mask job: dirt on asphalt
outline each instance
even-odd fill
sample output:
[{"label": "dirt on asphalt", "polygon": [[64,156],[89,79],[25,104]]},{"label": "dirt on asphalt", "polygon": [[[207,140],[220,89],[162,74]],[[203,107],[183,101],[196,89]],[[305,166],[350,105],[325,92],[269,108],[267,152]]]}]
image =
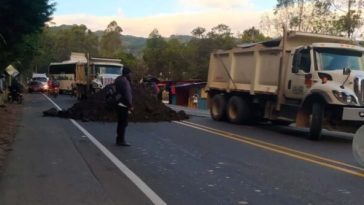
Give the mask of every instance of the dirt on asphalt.
[{"label": "dirt on asphalt", "polygon": [[[55,116],[65,118],[71,118],[80,120],[85,121],[94,121],[113,122],[117,121],[117,108],[109,105],[106,102],[106,98],[107,88],[105,88],[97,93],[91,96],[87,99],[76,103],[71,107],[65,110],[59,111],[54,108],[52,108],[43,112],[44,116]],[[177,112],[168,107],[161,102],[157,97],[150,94],[147,90],[140,86],[133,86],[133,101],[134,111],[129,114],[129,122],[149,122],[168,121],[181,120],[188,119],[188,115],[183,111]]]},{"label": "dirt on asphalt", "polygon": [[20,123],[20,119],[22,111],[22,105],[14,104],[7,104],[6,107],[0,107],[0,174],[3,170],[4,162],[8,152],[12,150],[12,144],[14,140],[17,129]]}]

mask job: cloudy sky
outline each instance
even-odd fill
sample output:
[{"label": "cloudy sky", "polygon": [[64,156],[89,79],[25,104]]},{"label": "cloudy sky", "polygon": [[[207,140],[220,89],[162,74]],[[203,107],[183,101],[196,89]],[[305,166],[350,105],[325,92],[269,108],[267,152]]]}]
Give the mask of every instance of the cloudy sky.
[{"label": "cloudy sky", "polygon": [[273,10],[277,0],[132,0],[55,0],[56,8],[52,21],[55,25],[70,24],[84,24],[93,31],[98,30],[104,30],[113,19],[124,29],[123,35],[133,35],[146,37],[154,28],[158,29],[161,35],[165,36],[169,36],[173,34],[190,34],[193,29],[199,26],[209,29],[221,23],[228,25],[235,34],[253,26],[258,26],[262,13]]}]

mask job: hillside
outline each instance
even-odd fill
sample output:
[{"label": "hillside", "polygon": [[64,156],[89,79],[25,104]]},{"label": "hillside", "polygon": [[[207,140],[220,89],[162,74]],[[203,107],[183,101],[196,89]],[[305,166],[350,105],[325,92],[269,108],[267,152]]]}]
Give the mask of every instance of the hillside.
[{"label": "hillside", "polygon": [[[148,38],[143,37],[139,37],[131,35],[123,35],[121,36],[122,40],[123,48],[128,52],[133,54],[134,55],[139,57],[142,56],[142,52],[145,47],[147,39]],[[185,43],[191,40],[193,36],[185,35],[172,35],[169,37],[165,39],[177,39],[181,42]],[[52,27],[52,30],[56,31],[60,30],[69,29],[73,26],[71,25],[60,25],[62,26],[58,26]],[[104,31],[99,30],[94,32],[98,37],[101,37]]]}]

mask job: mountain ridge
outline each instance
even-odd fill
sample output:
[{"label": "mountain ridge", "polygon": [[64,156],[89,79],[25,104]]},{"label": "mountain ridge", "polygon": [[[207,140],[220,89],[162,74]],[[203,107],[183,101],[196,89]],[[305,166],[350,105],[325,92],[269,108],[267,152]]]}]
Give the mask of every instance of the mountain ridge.
[{"label": "mountain ridge", "polygon": [[[130,34],[126,35],[121,34],[122,44],[123,49],[127,52],[139,57],[142,56],[142,52],[146,45],[146,44],[148,38],[146,37],[142,37],[131,35]],[[190,41],[193,37],[188,35],[179,35],[175,34],[168,37],[162,37],[167,40],[172,39],[176,39],[183,43]],[[59,30],[63,30],[70,29],[72,26],[76,26],[74,25],[68,25],[62,24],[64,25],[49,27],[55,31]],[[92,32],[97,36],[98,36],[100,39],[104,32],[105,31],[99,30],[95,31],[90,31]]]}]

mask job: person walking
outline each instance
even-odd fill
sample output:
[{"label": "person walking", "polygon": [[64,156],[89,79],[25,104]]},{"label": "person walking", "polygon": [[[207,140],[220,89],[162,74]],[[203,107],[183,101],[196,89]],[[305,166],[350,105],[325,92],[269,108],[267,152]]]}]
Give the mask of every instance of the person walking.
[{"label": "person walking", "polygon": [[4,101],[5,89],[5,76],[4,74],[0,74],[0,107],[5,107]]},{"label": "person walking", "polygon": [[118,115],[117,131],[116,144],[118,146],[130,146],[130,144],[126,142],[125,135],[126,128],[128,124],[128,115],[129,111],[133,112],[132,99],[131,78],[130,73],[132,72],[126,67],[124,67],[122,73],[123,74],[115,79],[115,83],[116,91],[121,97],[118,103],[117,109]]},{"label": "person walking", "polygon": [[21,87],[20,89],[20,84],[17,79],[18,78],[13,78],[11,84],[10,88],[11,98],[11,102],[14,102],[19,100],[20,91]]}]

